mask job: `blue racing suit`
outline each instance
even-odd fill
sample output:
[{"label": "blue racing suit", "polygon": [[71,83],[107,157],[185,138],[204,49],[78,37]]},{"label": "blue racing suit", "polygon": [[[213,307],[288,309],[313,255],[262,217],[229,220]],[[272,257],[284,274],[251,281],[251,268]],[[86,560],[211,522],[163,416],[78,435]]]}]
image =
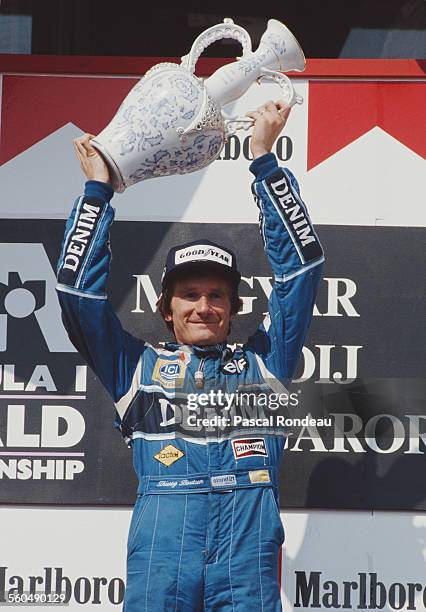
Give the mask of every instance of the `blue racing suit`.
[{"label": "blue racing suit", "polygon": [[[323,251],[300,196],[297,181],[288,170],[280,168],[271,152],[255,160],[250,168],[256,177],[252,190],[259,209],[261,237],[275,278],[269,301],[269,317],[242,347],[212,346],[183,346],[171,342],[158,349],[124,331],[107,298],[105,288],[110,264],[109,229],[115,214],[109,202],[114,192],[108,184],[88,180],[84,195],[77,200],[66,227],[58,269],[58,292],[64,323],[74,345],[105,386],[116,405],[116,424],[131,447],[139,485],[128,538],[127,577],[124,612],[227,610],[246,612],[274,612],[281,609],[278,575],[278,556],[284,537],[278,502],[278,472],[286,437],[274,421],[262,420],[268,409],[254,405],[261,392],[284,394],[296,367],[310,323],[324,258]],[[209,396],[208,402],[197,403],[201,393]],[[195,383],[195,374],[202,379],[202,388]],[[245,393],[251,400],[236,401]],[[227,405],[218,400],[226,396]],[[235,416],[251,420],[236,421]]]}]

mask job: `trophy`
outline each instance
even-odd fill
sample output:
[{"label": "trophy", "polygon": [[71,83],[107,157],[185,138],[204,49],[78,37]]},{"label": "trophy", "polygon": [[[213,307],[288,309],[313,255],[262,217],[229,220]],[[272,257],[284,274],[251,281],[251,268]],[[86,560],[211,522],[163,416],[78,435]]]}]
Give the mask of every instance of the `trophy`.
[{"label": "trophy", "polygon": [[[255,81],[277,82],[281,89],[281,96],[288,107],[304,101],[295,91],[289,79],[281,71],[304,71],[305,57],[299,44],[287,27],[279,21],[271,19],[256,51],[252,51],[251,40],[246,30],[227,18],[223,23],[212,26],[199,35],[193,44],[189,54],[181,58],[181,64],[161,63],[152,67],[129,92],[111,122],[91,143],[103,156],[109,168],[113,190],[121,193],[128,187],[143,180],[167,175],[188,173],[204,168],[218,157],[228,136],[238,129],[247,129],[253,125],[253,120],[247,117],[231,117],[225,114],[223,107],[241,97]],[[197,60],[207,46],[222,38],[232,38],[241,43],[243,50],[242,58],[220,68],[205,80],[194,75]]]}]

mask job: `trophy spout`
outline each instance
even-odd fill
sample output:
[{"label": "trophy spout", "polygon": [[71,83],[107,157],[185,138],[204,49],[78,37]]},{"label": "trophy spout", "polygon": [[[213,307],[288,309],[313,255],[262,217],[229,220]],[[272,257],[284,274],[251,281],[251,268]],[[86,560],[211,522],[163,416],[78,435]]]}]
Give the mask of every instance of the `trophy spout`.
[{"label": "trophy spout", "polygon": [[275,70],[279,70],[285,72],[294,70],[299,72],[305,70],[306,61],[304,53],[298,41],[291,31],[282,23],[275,19],[270,19],[266,30],[261,39],[259,49],[263,44],[272,48],[276,56],[277,62],[275,66],[270,65],[265,67]]}]

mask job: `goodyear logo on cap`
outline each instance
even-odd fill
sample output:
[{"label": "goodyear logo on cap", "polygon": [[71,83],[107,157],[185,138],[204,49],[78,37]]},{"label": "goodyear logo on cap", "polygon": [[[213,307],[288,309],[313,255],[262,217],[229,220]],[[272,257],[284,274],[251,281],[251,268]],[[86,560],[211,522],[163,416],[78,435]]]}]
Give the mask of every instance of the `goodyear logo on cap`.
[{"label": "goodyear logo on cap", "polygon": [[175,265],[178,265],[182,263],[197,261],[210,261],[222,264],[227,266],[232,267],[232,257],[230,253],[218,247],[214,247],[211,245],[198,244],[200,245],[195,245],[178,250],[175,254]]}]

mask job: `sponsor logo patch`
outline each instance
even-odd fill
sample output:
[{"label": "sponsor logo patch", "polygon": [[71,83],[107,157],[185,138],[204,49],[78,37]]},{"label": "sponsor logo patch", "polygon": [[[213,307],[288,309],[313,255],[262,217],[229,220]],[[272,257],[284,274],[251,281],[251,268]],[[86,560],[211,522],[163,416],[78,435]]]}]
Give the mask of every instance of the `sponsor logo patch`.
[{"label": "sponsor logo patch", "polygon": [[195,245],[176,251],[175,256],[175,264],[177,265],[185,262],[196,261],[211,261],[232,267],[232,258],[231,254],[218,247],[213,247],[210,245]]},{"label": "sponsor logo patch", "polygon": [[221,367],[221,371],[226,374],[239,374],[245,370],[249,366],[245,357],[241,357],[240,359],[234,359],[227,363]]},{"label": "sponsor logo patch", "polygon": [[164,387],[170,388],[183,387],[186,369],[186,364],[180,359],[169,360],[159,358],[156,363],[153,371],[152,380],[157,381]]},{"label": "sponsor logo patch", "polygon": [[155,459],[167,467],[168,467],[180,459],[185,455],[182,451],[173,445],[170,444],[165,447],[161,449],[158,453],[154,455]]},{"label": "sponsor logo patch", "polygon": [[249,471],[249,476],[250,482],[254,484],[256,483],[260,483],[264,482],[268,483],[270,482],[270,478],[268,470],[256,470],[252,471]]},{"label": "sponsor logo patch", "polygon": [[239,459],[252,456],[268,456],[268,455],[264,438],[248,438],[246,439],[236,439],[232,440],[232,446],[234,455],[236,459]]},{"label": "sponsor logo patch", "polygon": [[235,475],[230,474],[232,475],[226,475],[212,476],[211,479],[211,483],[212,487],[220,487],[233,486],[237,484]]},{"label": "sponsor logo patch", "polygon": [[178,363],[167,363],[162,365],[159,369],[160,376],[168,380],[172,380],[180,377],[181,369],[181,365]]},{"label": "sponsor logo patch", "polygon": [[323,252],[305,207],[286,175],[282,171],[266,178],[265,182],[268,188],[269,193],[275,202],[285,221],[302,263],[304,264],[319,258],[323,256]]},{"label": "sponsor logo patch", "polygon": [[74,286],[78,285],[80,273],[87,255],[89,253],[92,241],[96,233],[105,205],[95,198],[84,196],[80,202],[74,223],[71,235],[68,236],[64,248],[60,264],[58,279],[59,283]]}]

